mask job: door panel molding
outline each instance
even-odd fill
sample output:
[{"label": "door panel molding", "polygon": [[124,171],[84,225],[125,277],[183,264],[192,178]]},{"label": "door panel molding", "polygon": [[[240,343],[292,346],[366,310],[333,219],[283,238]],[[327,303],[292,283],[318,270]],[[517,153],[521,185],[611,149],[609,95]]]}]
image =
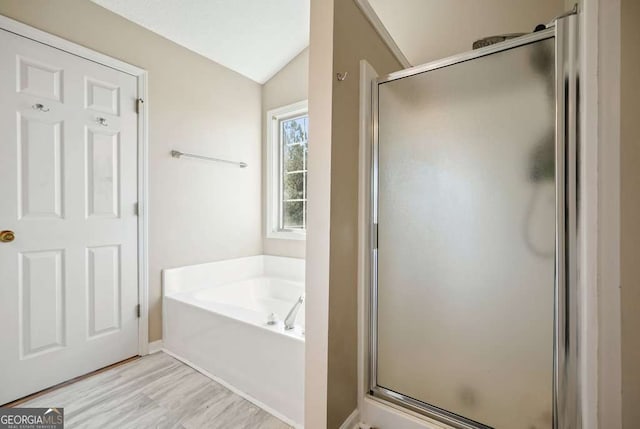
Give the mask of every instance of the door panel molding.
[{"label": "door panel molding", "polygon": [[19,324],[20,330],[20,359],[26,359],[66,347],[66,328],[64,257],[64,250],[31,251],[19,253],[19,306],[21,315]]},{"label": "door panel molding", "polygon": [[[63,193],[64,173],[64,168],[62,160],[64,124],[60,119],[49,120],[33,115],[18,113],[18,120],[18,189],[18,219],[27,218],[64,218],[64,197]],[[43,176],[48,177],[50,186],[41,186]]]},{"label": "door panel molding", "polygon": [[87,286],[88,290],[87,296],[88,302],[87,308],[88,312],[88,338],[91,339],[120,330],[122,310],[120,297],[122,284],[120,272],[121,268],[121,251],[119,245],[107,245],[86,248],[86,255]]},{"label": "door panel molding", "polygon": [[19,92],[39,97],[47,98],[58,102],[62,102],[62,76],[63,71],[58,67],[40,62],[26,57],[18,56],[18,64],[17,71],[18,75],[17,82],[17,90]]}]

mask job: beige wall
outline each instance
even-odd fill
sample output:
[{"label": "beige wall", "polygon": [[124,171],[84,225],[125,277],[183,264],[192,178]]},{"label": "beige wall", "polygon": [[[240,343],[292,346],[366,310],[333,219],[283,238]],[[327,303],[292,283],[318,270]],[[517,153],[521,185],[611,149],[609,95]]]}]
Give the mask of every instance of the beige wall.
[{"label": "beige wall", "polygon": [[[262,252],[261,223],[261,85],[171,42],[86,0],[1,0],[0,7],[1,14],[145,69],[149,72],[149,109],[150,255],[150,313],[149,328],[150,342],[162,337],[161,293],[160,272],[164,268],[257,254]],[[241,169],[223,165],[173,159],[168,155],[171,148],[225,158],[243,160],[249,164],[249,168]]]},{"label": "beige wall", "polygon": [[[366,59],[381,75],[403,68],[380,38],[353,0],[334,0],[333,65],[334,69],[332,111],[331,161],[330,274],[328,352],[328,397],[327,428],[338,428],[357,406],[357,255],[358,230],[357,225],[358,199],[359,103],[359,60]],[[349,74],[346,80],[338,81],[334,75],[339,72]]]},{"label": "beige wall", "polygon": [[621,300],[622,321],[621,332],[622,356],[622,420],[624,429],[634,429],[640,427],[640,248],[640,67],[640,3],[636,0],[621,0],[621,113],[620,134],[621,190]]},{"label": "beige wall", "polygon": [[[306,48],[268,81],[262,86],[262,128],[263,150],[263,171],[267,171],[266,165],[267,155],[267,126],[266,113],[270,110],[308,99],[309,49]],[[305,240],[272,239],[266,238],[266,223],[263,217],[263,246],[265,254],[301,258],[305,257]],[[266,207],[266,187],[268,182],[265,175],[263,182],[263,206]]]},{"label": "beige wall", "polygon": [[[359,60],[364,58],[382,73],[399,69],[400,65],[394,58],[352,0],[311,0],[311,27],[309,61],[309,103],[310,125],[309,162],[309,206],[306,257],[306,286],[307,302],[315,303],[306,310],[305,387],[305,429],[338,428],[357,407],[357,235],[358,175]],[[346,81],[336,81],[336,72],[349,72]]]},{"label": "beige wall", "polygon": [[329,263],[331,192],[331,149],[333,66],[333,0],[311,0],[309,64],[309,127],[308,190],[310,197],[308,204],[308,224],[306,242],[306,270],[305,277],[306,303],[315,303],[306,307],[305,322],[305,429],[327,429],[327,391]]},{"label": "beige wall", "polygon": [[369,0],[395,41],[411,63],[417,65],[471,50],[473,41],[489,36],[499,34],[532,32],[537,24],[546,24],[566,10],[565,3],[573,0],[459,0],[453,1],[431,0]]}]

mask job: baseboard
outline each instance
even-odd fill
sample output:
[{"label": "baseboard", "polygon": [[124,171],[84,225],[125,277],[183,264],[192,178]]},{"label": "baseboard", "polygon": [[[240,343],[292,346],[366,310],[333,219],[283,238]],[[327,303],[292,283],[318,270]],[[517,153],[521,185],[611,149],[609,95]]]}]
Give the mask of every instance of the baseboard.
[{"label": "baseboard", "polygon": [[354,429],[358,428],[359,422],[359,410],[355,409],[342,424],[339,428],[340,429]]},{"label": "baseboard", "polygon": [[297,423],[288,418],[275,410],[223,380],[180,356],[164,348],[163,347],[162,351],[194,369],[207,377],[220,384],[234,393],[252,403],[280,420],[296,429],[304,429],[303,425]]},{"label": "baseboard", "polygon": [[149,354],[153,354],[162,351],[163,347],[163,340],[158,340],[156,341],[150,342],[148,346],[148,352]]}]

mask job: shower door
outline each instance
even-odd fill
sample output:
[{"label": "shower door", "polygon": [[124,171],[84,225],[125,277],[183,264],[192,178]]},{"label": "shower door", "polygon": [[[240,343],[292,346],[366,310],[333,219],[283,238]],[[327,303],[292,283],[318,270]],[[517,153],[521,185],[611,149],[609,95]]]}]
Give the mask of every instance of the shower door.
[{"label": "shower door", "polygon": [[383,78],[374,84],[373,241],[371,308],[370,393],[460,428],[548,429],[577,427],[560,422],[570,412],[570,399],[573,332],[573,294],[568,293],[572,275],[575,214],[575,135],[568,132],[575,111],[568,99],[575,95],[575,80],[567,56],[575,52],[568,38],[566,21],[556,27],[523,38]]}]

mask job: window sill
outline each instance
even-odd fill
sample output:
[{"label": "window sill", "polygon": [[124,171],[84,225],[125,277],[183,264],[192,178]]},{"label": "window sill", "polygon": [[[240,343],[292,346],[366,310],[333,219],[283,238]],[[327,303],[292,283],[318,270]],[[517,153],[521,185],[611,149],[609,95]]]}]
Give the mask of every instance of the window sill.
[{"label": "window sill", "polygon": [[270,239],[293,240],[302,241],[306,240],[306,232],[281,231],[272,231],[268,232],[266,238]]}]

